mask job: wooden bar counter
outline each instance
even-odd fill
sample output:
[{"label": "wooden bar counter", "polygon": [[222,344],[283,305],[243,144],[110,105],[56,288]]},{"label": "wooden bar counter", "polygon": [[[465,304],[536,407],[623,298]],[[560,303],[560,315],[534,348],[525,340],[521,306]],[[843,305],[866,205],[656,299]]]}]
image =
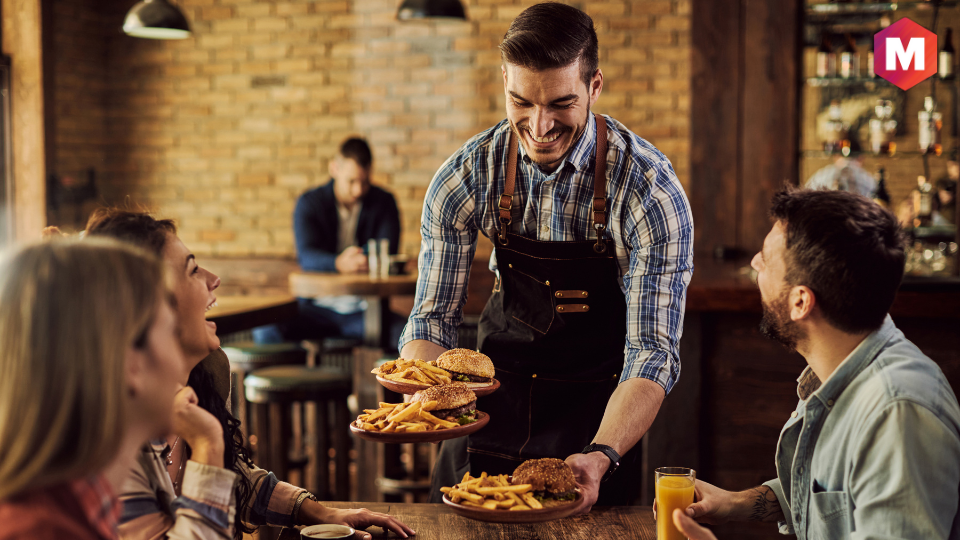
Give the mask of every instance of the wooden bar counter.
[{"label": "wooden bar counter", "polygon": [[[504,524],[481,522],[459,516],[444,504],[322,502],[327,507],[351,509],[362,508],[393,515],[413,529],[418,534],[411,540],[485,540],[489,539],[590,540],[600,539],[611,540],[656,540],[656,526],[650,506],[594,507],[589,514],[540,523],[524,524]],[[393,534],[386,535],[379,527],[371,527],[367,531],[375,538],[400,538]],[[284,530],[279,540],[299,540],[299,533],[293,530]]]}]

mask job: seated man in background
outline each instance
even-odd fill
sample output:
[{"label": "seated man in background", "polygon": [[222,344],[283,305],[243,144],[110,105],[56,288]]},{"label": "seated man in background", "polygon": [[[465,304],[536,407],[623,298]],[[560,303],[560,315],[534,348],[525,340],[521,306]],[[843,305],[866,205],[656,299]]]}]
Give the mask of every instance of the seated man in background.
[{"label": "seated man in background", "polygon": [[[388,239],[391,255],[398,252],[401,228],[398,207],[392,194],[370,184],[372,168],[372,153],[366,141],[360,138],[349,138],[341,144],[338,154],[329,164],[331,179],[328,183],[305,192],[298,200],[294,214],[294,228],[298,262],[304,271],[337,272],[343,274],[364,274],[368,272],[368,258],[365,251],[368,240]],[[299,302],[300,316],[292,321],[253,329],[256,342],[269,343],[338,336],[359,338],[363,336],[363,312],[366,303],[354,296],[301,298]],[[383,338],[385,348],[395,349],[406,320],[388,311],[385,315],[389,332]]]},{"label": "seated man in background", "polygon": [[714,535],[693,522],[722,523],[731,520],[779,521],[781,533],[807,538],[960,539],[958,496],[960,492],[960,408],[953,390],[938,366],[902,335],[888,314],[904,272],[904,247],[897,219],[877,204],[846,192],[787,189],[774,196],[771,214],[776,223],[753,261],[763,305],[761,332],[803,355],[808,365],[798,380],[799,404],[782,430],[776,456],[777,478],[745,492],[728,492],[698,480],[696,484],[697,502],[672,516],[679,528],[691,539],[712,539]]}]

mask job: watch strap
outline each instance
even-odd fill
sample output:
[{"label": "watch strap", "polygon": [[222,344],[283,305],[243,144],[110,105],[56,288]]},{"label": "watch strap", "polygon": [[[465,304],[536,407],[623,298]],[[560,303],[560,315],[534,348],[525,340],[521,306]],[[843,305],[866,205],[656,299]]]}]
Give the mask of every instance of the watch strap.
[{"label": "watch strap", "polygon": [[586,454],[594,452],[600,452],[607,456],[610,461],[610,466],[600,481],[607,481],[611,475],[616,471],[620,464],[621,456],[611,447],[607,445],[593,443],[588,445],[583,449],[582,453]]}]

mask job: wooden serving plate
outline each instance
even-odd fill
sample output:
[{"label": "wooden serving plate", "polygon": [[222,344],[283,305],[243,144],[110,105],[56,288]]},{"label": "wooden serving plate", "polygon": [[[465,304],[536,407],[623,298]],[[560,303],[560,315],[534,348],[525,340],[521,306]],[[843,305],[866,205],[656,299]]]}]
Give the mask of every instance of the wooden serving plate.
[{"label": "wooden serving plate", "polygon": [[466,425],[455,428],[420,432],[386,432],[388,433],[364,430],[356,426],[355,421],[350,424],[350,431],[362,439],[374,442],[387,443],[426,443],[435,442],[467,436],[483,428],[490,421],[490,415],[477,410],[477,421]]},{"label": "wooden serving plate", "polygon": [[501,509],[493,510],[462,505],[451,501],[445,493],[442,501],[456,513],[464,517],[480,521],[500,523],[532,523],[556,520],[570,516],[580,508],[584,498],[582,492],[576,491],[576,498],[572,501],[553,506],[537,509],[513,511]]},{"label": "wooden serving plate", "polygon": [[[402,394],[413,394],[421,390],[428,388],[434,385],[429,385],[403,382],[387,379],[377,375],[377,380],[381,385],[390,390]],[[471,386],[471,384],[481,384],[479,383],[466,383],[478,398],[491,394],[500,387],[500,382],[494,378],[491,383],[485,386]]]}]

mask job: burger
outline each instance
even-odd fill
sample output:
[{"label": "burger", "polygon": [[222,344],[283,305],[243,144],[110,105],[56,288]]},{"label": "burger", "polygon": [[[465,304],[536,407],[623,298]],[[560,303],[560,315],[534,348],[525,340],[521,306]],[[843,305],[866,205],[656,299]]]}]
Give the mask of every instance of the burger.
[{"label": "burger", "polygon": [[426,403],[432,401],[437,401],[437,407],[429,413],[439,418],[465,425],[476,421],[476,395],[463,383],[456,382],[449,384],[433,386],[416,392],[411,400]]},{"label": "burger", "polygon": [[571,469],[564,461],[554,458],[543,458],[526,461],[517,467],[512,476],[513,485],[530,484],[533,496],[542,502],[565,502],[574,500],[576,496],[576,483],[574,475]]},{"label": "burger", "polygon": [[493,363],[489,357],[479,352],[461,348],[455,348],[442,353],[437,359],[436,366],[449,372],[452,380],[467,383],[478,383],[489,384],[494,376],[495,372]]}]

